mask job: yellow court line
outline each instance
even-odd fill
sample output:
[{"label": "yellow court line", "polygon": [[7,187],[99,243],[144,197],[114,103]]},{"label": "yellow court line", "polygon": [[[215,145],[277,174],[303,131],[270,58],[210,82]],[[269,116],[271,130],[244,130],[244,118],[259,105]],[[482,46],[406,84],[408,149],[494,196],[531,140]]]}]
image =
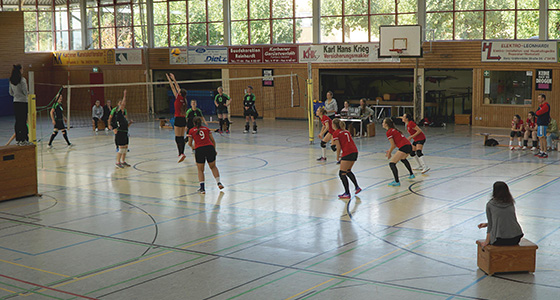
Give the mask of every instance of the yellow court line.
[{"label": "yellow court line", "polygon": [[0,262],[2,262],[25,268],[42,272],[59,276],[68,278],[72,276],[69,276],[53,272],[48,271],[41,269],[28,266],[12,262],[0,259]]},{"label": "yellow court line", "polygon": [[0,288],[0,290],[12,293],[17,293],[17,292],[2,288]]},{"label": "yellow court line", "polygon": [[[163,253],[162,253],[155,256],[151,256],[141,260],[136,261],[123,265],[109,269],[96,273],[83,277],[76,278],[72,280],[53,286],[53,288],[57,288],[68,284],[77,282],[86,279],[94,277],[112,271],[118,270],[122,268],[130,266],[156,258],[172,253],[177,253],[174,251],[168,251]],[[223,235],[212,238],[212,239],[201,241],[197,243],[188,245],[180,248],[181,249],[185,249],[202,244],[224,237],[240,232],[254,228],[268,223],[272,223],[274,221],[270,221],[265,223],[259,224]]]},{"label": "yellow court line", "polygon": [[[402,249],[395,249],[395,250],[382,256],[370,261],[351,270],[341,274],[343,276],[345,276],[349,274],[354,271],[364,267],[374,262],[384,258],[397,252],[401,250]],[[285,300],[289,300],[293,299],[314,289],[332,281],[340,278],[333,278],[314,286],[299,293],[290,297],[285,299]],[[404,247],[408,247],[422,240],[418,240],[416,241],[404,246]]]}]

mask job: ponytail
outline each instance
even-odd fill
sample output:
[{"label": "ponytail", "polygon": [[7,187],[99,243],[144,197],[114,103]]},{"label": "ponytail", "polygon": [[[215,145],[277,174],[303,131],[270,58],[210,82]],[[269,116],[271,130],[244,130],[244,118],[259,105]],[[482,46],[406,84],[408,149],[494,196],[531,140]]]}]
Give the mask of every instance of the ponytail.
[{"label": "ponytail", "polygon": [[402,133],[401,131],[395,128],[395,125],[392,119],[390,118],[385,118],[384,121],[386,125],[387,123],[387,127],[391,128],[389,129],[394,129],[400,133]]},{"label": "ponytail", "polygon": [[197,129],[197,135],[200,131],[200,127],[202,126],[202,122],[200,117],[195,117],[193,121],[194,125]]},{"label": "ponytail", "polygon": [[342,121],[338,118],[336,118],[332,121],[333,127],[336,127],[336,129],[344,130],[346,129],[346,125],[345,122]]},{"label": "ponytail", "polygon": [[15,64],[17,65],[13,65],[13,67],[11,75],[9,80],[11,84],[16,85],[17,85],[21,82],[22,76],[21,72],[22,66],[19,64]]}]

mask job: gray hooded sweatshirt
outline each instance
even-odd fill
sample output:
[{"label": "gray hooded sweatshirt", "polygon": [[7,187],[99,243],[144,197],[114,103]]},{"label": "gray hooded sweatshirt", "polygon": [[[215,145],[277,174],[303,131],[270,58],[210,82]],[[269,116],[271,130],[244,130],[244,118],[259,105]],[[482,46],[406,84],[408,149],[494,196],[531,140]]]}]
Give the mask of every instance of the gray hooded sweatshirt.
[{"label": "gray hooded sweatshirt", "polygon": [[493,244],[499,238],[505,239],[509,238],[513,238],[523,234],[522,229],[517,220],[514,205],[510,203],[501,203],[492,199],[486,204],[486,213],[488,221],[487,231],[490,235],[490,244]]}]

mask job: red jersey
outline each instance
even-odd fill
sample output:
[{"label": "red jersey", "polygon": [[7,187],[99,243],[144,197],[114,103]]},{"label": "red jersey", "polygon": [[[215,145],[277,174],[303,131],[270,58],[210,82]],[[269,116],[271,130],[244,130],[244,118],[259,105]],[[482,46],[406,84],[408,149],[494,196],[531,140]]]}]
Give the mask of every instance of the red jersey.
[{"label": "red jersey", "polygon": [[[408,132],[410,135],[413,135],[418,131],[414,129],[418,126],[417,125],[415,122],[411,121],[409,121],[406,126],[406,128]],[[418,141],[425,140],[426,138],[426,137],[422,131],[420,134],[416,135],[413,139],[414,141]]]},{"label": "red jersey", "polygon": [[527,119],[526,122],[528,127],[531,128],[535,128],[536,126],[536,122],[532,122],[531,119]]},{"label": "red jersey", "polygon": [[332,135],[334,132],[332,124],[332,120],[326,115],[323,115],[321,119],[321,124],[322,122],[323,126],[327,126],[327,123],[329,127],[328,132]]},{"label": "red jersey", "polygon": [[341,157],[346,156],[353,153],[357,153],[358,151],[349,131],[345,130],[337,129],[333,134],[333,140],[338,140],[340,144],[341,148]]},{"label": "red jersey", "polygon": [[521,131],[524,131],[525,130],[523,126],[523,121],[521,120],[517,121],[519,122],[517,123],[516,124],[514,120],[512,120],[512,126],[511,124],[512,128],[513,128],[517,130],[521,129]]},{"label": "red jersey", "polygon": [[185,117],[186,107],[186,105],[185,100],[181,94],[178,94],[176,99],[174,103],[175,112],[174,116],[177,117]]},{"label": "red jersey", "polygon": [[386,134],[388,138],[389,139],[393,139],[393,140],[398,149],[406,145],[411,145],[411,144],[407,138],[400,132],[397,130],[393,128],[390,128],[387,132]]},{"label": "red jersey", "polygon": [[202,126],[199,128],[194,127],[190,130],[188,134],[193,138],[195,149],[205,146],[209,145],[214,146],[211,140],[210,139],[211,132],[210,132],[209,128],[205,127],[206,126]]}]

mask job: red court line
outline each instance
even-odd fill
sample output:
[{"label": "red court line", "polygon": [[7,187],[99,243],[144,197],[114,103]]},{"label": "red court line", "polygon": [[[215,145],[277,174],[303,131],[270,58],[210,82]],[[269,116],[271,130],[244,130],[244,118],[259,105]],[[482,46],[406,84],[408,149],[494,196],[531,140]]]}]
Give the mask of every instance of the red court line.
[{"label": "red court line", "polygon": [[2,277],[16,281],[35,286],[54,291],[62,293],[67,294],[78,297],[86,299],[95,300],[100,300],[98,299],[85,296],[64,291],[52,288],[37,284],[33,283],[23,280],[4,275],[0,274],[0,277]]}]

